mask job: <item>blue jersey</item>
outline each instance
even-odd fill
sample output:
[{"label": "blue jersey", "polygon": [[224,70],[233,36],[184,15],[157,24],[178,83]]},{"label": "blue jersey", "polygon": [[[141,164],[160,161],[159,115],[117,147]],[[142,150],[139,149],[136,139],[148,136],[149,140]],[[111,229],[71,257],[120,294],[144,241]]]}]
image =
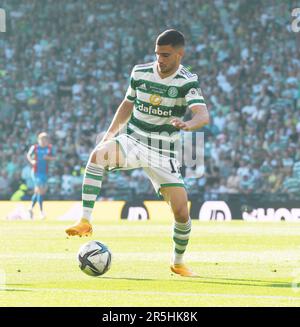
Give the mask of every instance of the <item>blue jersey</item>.
[{"label": "blue jersey", "polygon": [[51,144],[45,147],[42,147],[37,144],[35,144],[33,149],[34,158],[36,162],[34,166],[33,165],[33,170],[35,174],[47,175],[48,171],[48,161],[43,157],[48,156],[52,156],[52,146]]}]

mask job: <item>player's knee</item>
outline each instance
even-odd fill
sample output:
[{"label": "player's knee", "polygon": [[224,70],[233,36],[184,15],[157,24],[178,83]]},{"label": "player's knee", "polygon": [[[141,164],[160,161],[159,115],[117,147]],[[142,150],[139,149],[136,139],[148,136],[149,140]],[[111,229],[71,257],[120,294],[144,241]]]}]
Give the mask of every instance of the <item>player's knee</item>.
[{"label": "player's knee", "polygon": [[91,158],[91,162],[106,167],[119,165],[120,161],[118,150],[118,144],[114,142],[110,142],[112,143],[107,143],[103,145],[100,147],[96,148],[92,154]]},{"label": "player's knee", "polygon": [[92,153],[90,157],[90,162],[95,164],[102,165],[104,164],[105,154],[105,149],[101,148],[96,148]]},{"label": "player's knee", "polygon": [[173,209],[173,213],[175,217],[176,220],[185,223],[183,222],[187,222],[189,218],[188,211],[188,209],[186,205],[180,205],[182,206],[178,206],[174,208]]},{"label": "player's knee", "polygon": [[95,149],[91,154],[90,157],[89,162],[96,164],[97,162],[97,157]]},{"label": "player's knee", "polygon": [[90,162],[95,164],[100,165],[105,167],[108,166],[109,160],[109,149],[105,146],[97,148],[92,152],[92,153],[90,157]]}]

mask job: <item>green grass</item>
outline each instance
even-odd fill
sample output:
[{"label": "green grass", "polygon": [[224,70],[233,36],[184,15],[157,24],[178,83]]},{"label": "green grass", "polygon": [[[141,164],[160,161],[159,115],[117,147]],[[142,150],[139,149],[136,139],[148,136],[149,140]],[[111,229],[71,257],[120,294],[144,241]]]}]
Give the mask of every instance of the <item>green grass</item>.
[{"label": "green grass", "polygon": [[[94,234],[92,238],[65,238],[64,230],[68,223],[50,219],[46,221],[0,221],[0,270],[6,274],[6,287],[0,291],[0,306],[229,306],[300,306],[300,289],[291,286],[300,280],[300,224],[280,223],[213,222],[207,223],[193,222],[192,235],[186,258],[192,268],[199,273],[200,278],[185,278],[171,274],[169,267],[170,255],[172,247],[171,232],[171,222],[159,221],[133,222],[127,221],[113,222],[94,219]],[[91,239],[100,240],[109,246],[113,254],[112,268],[102,277],[95,278],[85,275],[78,267],[76,255],[79,246]]]}]

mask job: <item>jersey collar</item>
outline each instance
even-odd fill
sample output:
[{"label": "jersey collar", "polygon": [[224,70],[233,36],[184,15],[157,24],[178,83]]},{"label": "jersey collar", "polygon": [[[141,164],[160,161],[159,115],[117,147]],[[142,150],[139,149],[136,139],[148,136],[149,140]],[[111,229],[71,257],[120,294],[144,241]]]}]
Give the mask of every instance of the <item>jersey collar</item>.
[{"label": "jersey collar", "polygon": [[157,64],[158,64],[156,60],[153,65],[153,70],[156,81],[157,80],[161,82],[166,83],[170,82],[179,72],[182,68],[182,65],[180,64],[177,70],[171,75],[165,78],[161,78],[157,70]]}]

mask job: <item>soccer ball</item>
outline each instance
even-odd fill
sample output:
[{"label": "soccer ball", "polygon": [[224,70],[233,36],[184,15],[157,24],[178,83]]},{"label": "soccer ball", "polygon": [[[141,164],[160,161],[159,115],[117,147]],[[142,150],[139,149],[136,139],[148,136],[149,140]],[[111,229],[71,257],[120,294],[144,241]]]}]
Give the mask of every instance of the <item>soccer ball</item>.
[{"label": "soccer ball", "polygon": [[107,246],[103,244],[98,241],[91,241],[81,246],[79,250],[78,255],[79,266],[82,271],[88,275],[93,276],[99,276],[104,274],[110,269],[112,256],[110,251]]}]

